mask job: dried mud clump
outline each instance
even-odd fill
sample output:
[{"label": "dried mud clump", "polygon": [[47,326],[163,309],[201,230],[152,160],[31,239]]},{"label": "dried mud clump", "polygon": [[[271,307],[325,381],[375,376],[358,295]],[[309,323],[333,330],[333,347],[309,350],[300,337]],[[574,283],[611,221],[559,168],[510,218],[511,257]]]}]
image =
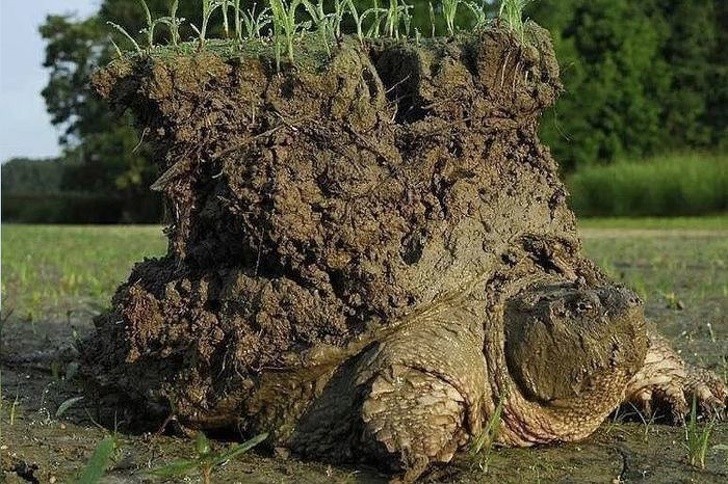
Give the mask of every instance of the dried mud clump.
[{"label": "dried mud clump", "polygon": [[[595,281],[603,277],[580,255],[573,214],[565,206],[565,192],[550,154],[537,140],[538,116],[553,103],[560,89],[557,64],[546,34],[539,31],[527,47],[507,32],[492,29],[463,40],[436,41],[418,46],[394,42],[373,43],[364,47],[346,40],[326,62],[311,62],[277,72],[267,57],[228,58],[209,52],[170,57],[148,56],[115,61],[95,77],[95,89],[118,109],[131,109],[155,152],[161,176],[155,187],[167,195],[169,251],[164,258],[141,261],[115,295],[112,310],[96,320],[97,331],[83,346],[86,373],[100,394],[114,394],[151,416],[162,418],[173,412],[184,425],[202,428],[263,427],[262,420],[283,428],[302,412],[339,364],[394,328],[403,319],[435,301],[472,290],[477,281],[487,280],[485,299],[495,300],[525,274],[536,272]],[[272,404],[277,399],[287,400],[285,408]]]}]

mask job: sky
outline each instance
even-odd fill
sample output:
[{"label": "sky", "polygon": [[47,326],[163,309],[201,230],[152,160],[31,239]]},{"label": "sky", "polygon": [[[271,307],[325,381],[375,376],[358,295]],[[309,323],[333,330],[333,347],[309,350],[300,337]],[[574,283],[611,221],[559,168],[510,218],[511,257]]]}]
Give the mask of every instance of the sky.
[{"label": "sky", "polygon": [[42,67],[44,56],[44,44],[37,29],[49,14],[76,14],[80,18],[88,17],[97,11],[100,0],[0,0],[0,163],[17,156],[34,158],[53,157],[60,153],[58,142],[60,131],[52,125],[40,92],[47,83],[48,71]]}]

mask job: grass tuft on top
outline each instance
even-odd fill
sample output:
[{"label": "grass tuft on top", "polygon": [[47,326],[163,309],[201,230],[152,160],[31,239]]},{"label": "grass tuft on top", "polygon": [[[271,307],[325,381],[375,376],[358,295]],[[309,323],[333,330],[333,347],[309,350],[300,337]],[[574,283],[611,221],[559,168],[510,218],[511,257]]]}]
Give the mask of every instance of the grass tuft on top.
[{"label": "grass tuft on top", "polygon": [[523,44],[524,42],[526,23],[523,18],[523,12],[526,6],[535,0],[502,0],[500,4],[499,17],[518,37]]},{"label": "grass tuft on top", "polygon": [[[278,69],[284,56],[291,65],[296,61],[296,48],[310,37],[321,44],[321,49],[330,54],[331,48],[342,40],[342,24],[355,25],[355,34],[362,44],[365,38],[413,39],[419,44],[422,34],[418,28],[412,28],[412,11],[414,7],[405,0],[371,0],[371,7],[360,11],[353,0],[270,0],[268,7],[256,11],[256,3],[246,9],[240,0],[200,0],[202,19],[200,26],[189,24],[196,34],[195,44],[198,50],[204,50],[210,45],[208,34],[215,26],[210,22],[221,21],[222,38],[238,51],[249,51],[245,44],[255,43],[273,47]],[[109,22],[110,26],[121,34],[137,53],[150,53],[161,47],[186,50],[181,42],[180,31],[184,19],[177,17],[178,0],[173,1],[166,16],[154,18],[145,0],[138,0],[146,21],[146,27],[141,30],[143,42],[117,24]],[[431,33],[435,37],[437,20],[444,21],[448,37],[456,36],[464,27],[468,30],[484,28],[496,19],[489,15],[488,2],[475,0],[438,0],[435,6],[429,2]],[[524,37],[523,8],[533,0],[502,0],[498,17],[504,26],[515,33],[523,43]],[[155,34],[160,27],[168,31],[169,46],[154,45]],[[458,19],[467,19],[468,25],[457,25]],[[467,12],[465,16],[457,16],[458,9]]]}]

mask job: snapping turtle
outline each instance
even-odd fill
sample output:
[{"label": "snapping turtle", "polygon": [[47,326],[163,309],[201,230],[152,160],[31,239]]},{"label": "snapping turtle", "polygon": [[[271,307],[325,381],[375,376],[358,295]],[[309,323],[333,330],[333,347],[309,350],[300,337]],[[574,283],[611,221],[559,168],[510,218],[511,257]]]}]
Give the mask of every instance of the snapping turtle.
[{"label": "snapping turtle", "polygon": [[305,456],[333,460],[372,459],[416,477],[430,462],[446,462],[480,433],[499,405],[502,410],[498,441],[520,446],[584,438],[621,402],[630,401],[649,411],[663,405],[679,420],[693,395],[704,411],[718,410],[726,403],[727,389],[712,373],[687,367],[662,339],[647,331],[640,300],[629,290],[618,286],[584,256],[555,162],[536,136],[539,117],[559,93],[558,68],[546,33],[534,28],[529,46],[498,27],[463,39],[435,40],[415,46],[399,42],[344,42],[324,61],[315,51],[279,74],[266,54],[229,58],[212,51],[174,56],[145,55],[115,61],[95,78],[96,89],[119,109],[131,108],[153,147],[164,173],[155,186],[166,194],[172,219],[168,255],[139,263],[113,300],[113,310],[97,319],[97,331],[84,345],[85,372],[100,394],[116,393],[146,416],[176,416],[184,426],[203,429],[236,428],[245,433],[272,432],[272,441]]}]

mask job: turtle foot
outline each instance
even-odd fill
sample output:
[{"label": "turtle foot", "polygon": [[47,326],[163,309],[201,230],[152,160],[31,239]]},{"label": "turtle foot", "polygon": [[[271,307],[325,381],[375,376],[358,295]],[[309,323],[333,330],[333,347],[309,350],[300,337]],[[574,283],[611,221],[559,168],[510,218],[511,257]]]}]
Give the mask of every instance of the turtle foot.
[{"label": "turtle foot", "polygon": [[464,399],[454,387],[439,378],[412,368],[394,366],[389,372],[378,375],[373,379],[370,392],[362,407],[362,417],[364,424],[363,439],[370,442],[364,447],[376,448],[380,458],[389,461],[391,467],[401,472],[394,482],[412,482],[425,472],[431,462],[448,462],[459,447],[467,440],[462,430],[464,423]]},{"label": "turtle foot", "polygon": [[649,420],[658,417],[665,416],[675,424],[682,424],[690,412],[694,401],[698,415],[708,420],[720,420],[725,418],[725,410],[728,403],[728,389],[723,381],[716,375],[710,371],[686,364],[662,336],[650,335],[649,347],[643,368],[629,382],[625,394],[625,402],[634,406]]}]

